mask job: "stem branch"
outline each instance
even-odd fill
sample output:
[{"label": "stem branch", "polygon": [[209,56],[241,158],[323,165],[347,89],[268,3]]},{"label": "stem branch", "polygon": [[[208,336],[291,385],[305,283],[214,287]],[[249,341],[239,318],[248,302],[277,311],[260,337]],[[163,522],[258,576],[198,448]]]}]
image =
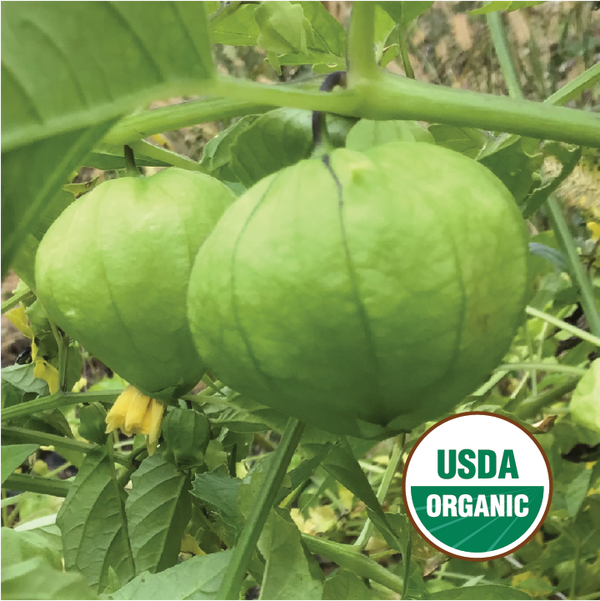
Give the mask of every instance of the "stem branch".
[{"label": "stem branch", "polygon": [[349,84],[351,88],[362,79],[371,80],[377,75],[377,66],[375,58],[375,46],[374,42],[375,28],[375,3],[361,1],[353,3],[348,34],[347,52],[348,60]]},{"label": "stem branch", "polygon": [[251,558],[265,523],[279,490],[289,464],[300,440],[305,424],[295,419],[290,419],[284,432],[280,443],[274,454],[273,463],[251,513],[234,548],[231,562],[217,596],[220,599],[238,599],[241,585],[246,571],[246,567]]}]

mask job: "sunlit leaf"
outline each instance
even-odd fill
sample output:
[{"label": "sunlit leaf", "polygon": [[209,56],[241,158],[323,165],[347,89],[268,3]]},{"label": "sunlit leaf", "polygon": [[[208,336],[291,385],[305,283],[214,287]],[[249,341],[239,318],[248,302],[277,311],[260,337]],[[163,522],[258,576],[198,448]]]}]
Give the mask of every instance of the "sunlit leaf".
[{"label": "sunlit leaf", "polygon": [[179,471],[170,463],[164,460],[159,452],[144,460],[132,477],[132,489],[125,504],[126,513],[133,557],[137,574],[147,571],[152,572],[161,571],[172,566],[176,563],[184,530],[191,516],[191,505],[188,489],[189,483],[185,474]]},{"label": "sunlit leaf", "polygon": [[127,582],[134,574],[134,565],[129,542],[121,491],[117,481],[114,466],[105,447],[98,447],[87,455],[58,514],[56,522],[62,532],[64,548],[65,568],[77,570],[84,576],[89,586],[100,592],[108,585],[108,569],[112,567],[122,583]]}]

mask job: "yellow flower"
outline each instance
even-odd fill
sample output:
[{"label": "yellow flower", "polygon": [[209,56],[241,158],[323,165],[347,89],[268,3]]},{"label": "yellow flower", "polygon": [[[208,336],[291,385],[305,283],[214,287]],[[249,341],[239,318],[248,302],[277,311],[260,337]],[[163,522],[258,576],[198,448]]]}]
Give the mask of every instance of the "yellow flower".
[{"label": "yellow flower", "polygon": [[147,438],[147,446],[149,455],[153,455],[157,447],[165,405],[161,402],[145,395],[130,384],[119,396],[106,417],[106,434],[118,429],[128,436],[136,434],[145,434]]},{"label": "yellow flower", "polygon": [[34,364],[34,377],[41,379],[47,382],[50,394],[57,393],[59,386],[59,371],[42,357],[38,355],[38,347],[35,341],[35,335],[29,324],[29,320],[25,311],[25,307],[21,304],[7,313],[6,316],[21,333],[31,340],[31,357]]},{"label": "yellow flower", "polygon": [[588,229],[591,232],[591,236],[592,240],[597,241],[600,237],[600,224],[593,221],[591,221],[586,224]]}]

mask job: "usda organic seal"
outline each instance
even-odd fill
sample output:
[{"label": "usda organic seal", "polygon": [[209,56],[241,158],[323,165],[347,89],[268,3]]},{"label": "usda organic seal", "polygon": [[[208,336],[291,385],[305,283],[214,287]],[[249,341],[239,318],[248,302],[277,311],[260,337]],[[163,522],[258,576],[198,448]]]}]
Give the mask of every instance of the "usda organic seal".
[{"label": "usda organic seal", "polygon": [[434,547],[451,556],[476,561],[487,560],[509,554],[529,540],[540,527],[548,512],[552,494],[552,478],[548,462],[540,445],[523,427],[507,418],[485,412],[472,412],[451,417],[437,424],[421,437],[410,454],[406,464],[403,481],[403,492],[406,509],[413,524],[424,538]]}]

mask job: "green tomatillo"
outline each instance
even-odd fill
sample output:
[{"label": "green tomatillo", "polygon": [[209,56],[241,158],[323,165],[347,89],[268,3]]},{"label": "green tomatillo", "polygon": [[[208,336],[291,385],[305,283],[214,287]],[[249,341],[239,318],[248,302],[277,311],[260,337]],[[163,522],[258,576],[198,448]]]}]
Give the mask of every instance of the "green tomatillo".
[{"label": "green tomatillo", "polygon": [[36,292],[48,314],[66,333],[76,339],[90,352],[147,396],[166,400],[190,390],[206,370],[193,345],[186,313],[187,283],[195,254],[228,206],[234,201],[234,195],[224,184],[207,175],[171,168],[148,177],[127,177],[105,182],[70,205],[51,226],[40,244],[36,259]]},{"label": "green tomatillo", "polygon": [[526,229],[514,200],[501,181],[480,164],[457,153],[434,145],[406,142],[379,146],[362,153],[339,148],[321,159],[304,160],[258,182],[228,210],[199,252],[190,278],[188,305],[191,329],[200,355],[225,384],[260,402],[331,432],[380,439],[440,416],[480,385],[505,354],[522,318],[528,292],[528,254]]}]

